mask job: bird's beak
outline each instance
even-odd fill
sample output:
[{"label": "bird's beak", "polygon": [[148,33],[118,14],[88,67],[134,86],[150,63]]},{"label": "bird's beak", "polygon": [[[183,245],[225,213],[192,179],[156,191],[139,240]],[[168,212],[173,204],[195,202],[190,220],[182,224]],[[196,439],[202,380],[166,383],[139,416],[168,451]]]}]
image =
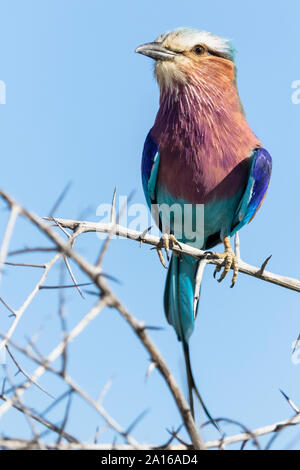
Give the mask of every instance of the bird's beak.
[{"label": "bird's beak", "polygon": [[140,46],[135,50],[135,52],[147,56],[156,60],[172,60],[178,54],[176,53],[163,47],[160,43],[156,42],[150,42],[152,43],[147,43]]}]

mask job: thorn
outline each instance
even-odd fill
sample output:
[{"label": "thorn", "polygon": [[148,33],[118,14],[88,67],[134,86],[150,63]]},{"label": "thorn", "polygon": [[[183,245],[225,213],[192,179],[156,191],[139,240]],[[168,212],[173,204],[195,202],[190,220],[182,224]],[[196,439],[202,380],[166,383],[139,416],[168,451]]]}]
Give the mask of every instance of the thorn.
[{"label": "thorn", "polygon": [[100,273],[99,272],[98,276],[103,277],[120,285],[122,285],[122,281],[111,275],[107,273],[102,273],[104,272]]},{"label": "thorn", "polygon": [[272,257],[272,255],[270,255],[264,262],[261,266],[260,270],[258,271],[258,275],[262,276],[261,275],[263,274],[266,267]]},{"label": "thorn", "polygon": [[49,217],[53,217],[54,214],[64,199],[72,184],[72,181],[69,181],[58,198],[51,210],[49,214]]},{"label": "thorn", "polygon": [[5,391],[5,387],[7,378],[5,376],[2,383],[1,395],[4,395]]},{"label": "thorn", "polygon": [[297,339],[294,347],[292,352],[292,356],[294,354],[299,344],[300,340],[300,333]]},{"label": "thorn", "polygon": [[99,429],[100,429],[98,425],[96,428],[95,436],[94,434],[94,441],[93,439],[94,444],[97,444],[98,443],[98,439]]},{"label": "thorn", "polygon": [[54,227],[59,227],[62,231],[67,237],[69,240],[71,237],[71,236],[64,227],[60,224],[58,220],[52,216],[50,217],[43,217],[43,219],[53,221],[55,223]]},{"label": "thorn", "polygon": [[93,285],[95,283],[91,282],[87,282],[89,283],[84,283],[68,285],[57,285],[53,286],[47,285],[49,286],[43,285],[45,286],[39,286],[39,290],[52,289],[59,289],[68,288],[72,288],[76,287],[76,288],[89,285]]},{"label": "thorn", "polygon": [[115,204],[116,200],[117,186],[115,186],[112,199],[111,213],[110,222],[113,224],[117,223],[116,222],[116,215]]},{"label": "thorn", "polygon": [[128,436],[136,426],[144,417],[145,415],[149,413],[150,409],[148,408],[141,413],[137,416],[124,433],[125,436]]},{"label": "thorn", "polygon": [[146,373],[145,380],[146,382],[147,378],[148,380],[151,374],[157,366],[158,365],[154,362],[151,362]]},{"label": "thorn", "polygon": [[188,448],[189,444],[184,441],[178,436],[178,432],[177,432],[173,430],[173,431],[166,429],[169,434],[175,439],[177,439],[179,443],[180,443]]},{"label": "thorn", "polygon": [[172,443],[175,438],[175,437],[181,429],[182,427],[182,423],[178,428],[177,430],[173,430],[170,434],[170,432],[166,427],[166,430],[171,436],[169,440],[164,444],[157,447],[154,447],[153,450],[166,450],[171,443]]},{"label": "thorn", "polygon": [[140,244],[141,247],[144,240],[145,235],[151,230],[153,226],[149,226],[151,227],[146,228],[142,233],[139,238]]},{"label": "thorn", "polygon": [[285,393],[283,390],[279,389],[280,392],[287,401],[292,408],[295,413],[298,414],[300,413],[300,411],[297,407],[292,401]]},{"label": "thorn", "polygon": [[99,291],[97,292],[91,290],[87,290],[85,289],[84,291],[86,294],[100,297],[101,295],[101,293]]},{"label": "thorn", "polygon": [[143,330],[147,330],[160,331],[164,330],[164,327],[154,326],[148,325],[146,325],[142,327]]},{"label": "thorn", "polygon": [[113,381],[113,378],[110,378],[106,383],[100,393],[98,399],[97,397],[97,402],[98,404],[102,404],[104,400],[104,399],[112,385]]},{"label": "thorn", "polygon": [[145,325],[142,323],[141,322],[137,329],[138,332],[142,332],[146,330],[152,330],[157,331],[164,330],[164,328],[162,327],[147,325]]},{"label": "thorn", "polygon": [[[68,261],[67,257],[65,257],[63,258],[68,271],[71,278],[74,283],[74,285],[78,284],[72,271],[69,261]],[[77,287],[77,289],[80,295],[84,300],[85,298],[80,288],[81,287]]]}]

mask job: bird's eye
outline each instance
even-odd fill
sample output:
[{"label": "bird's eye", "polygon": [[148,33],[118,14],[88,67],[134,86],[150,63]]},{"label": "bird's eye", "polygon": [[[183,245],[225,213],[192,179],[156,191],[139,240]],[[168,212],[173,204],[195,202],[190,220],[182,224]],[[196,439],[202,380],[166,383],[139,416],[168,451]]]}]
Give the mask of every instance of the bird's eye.
[{"label": "bird's eye", "polygon": [[205,50],[203,46],[199,45],[197,45],[196,47],[195,45],[194,52],[198,55],[199,55],[203,54]]}]

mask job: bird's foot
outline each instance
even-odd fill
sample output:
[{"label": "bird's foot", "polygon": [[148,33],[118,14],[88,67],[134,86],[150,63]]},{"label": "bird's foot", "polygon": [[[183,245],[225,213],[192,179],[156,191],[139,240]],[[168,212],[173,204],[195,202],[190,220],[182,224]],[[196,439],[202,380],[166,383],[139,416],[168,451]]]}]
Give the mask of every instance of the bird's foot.
[{"label": "bird's foot", "polygon": [[161,264],[167,269],[167,267],[163,254],[163,250],[165,250],[166,255],[168,262],[170,258],[169,255],[169,250],[173,248],[174,246],[178,246],[181,250],[181,246],[173,234],[170,234],[164,233],[161,238],[159,243],[156,248]]},{"label": "bird's foot", "polygon": [[229,237],[225,237],[224,242],[223,240],[225,250],[224,253],[217,253],[213,252],[212,255],[218,259],[223,260],[222,264],[216,266],[214,273],[214,278],[220,272],[222,268],[224,268],[222,273],[217,282],[221,282],[224,280],[230,269],[233,269],[233,276],[232,281],[231,288],[233,288],[236,282],[238,274],[238,259],[230,245]]}]

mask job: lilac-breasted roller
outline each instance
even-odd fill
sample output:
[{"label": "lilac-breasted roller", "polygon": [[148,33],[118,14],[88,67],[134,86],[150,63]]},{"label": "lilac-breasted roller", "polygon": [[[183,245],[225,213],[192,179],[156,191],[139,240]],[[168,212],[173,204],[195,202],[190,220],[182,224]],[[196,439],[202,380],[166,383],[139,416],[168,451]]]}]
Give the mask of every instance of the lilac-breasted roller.
[{"label": "lilac-breasted roller", "polygon": [[[226,250],[218,256],[223,260],[224,270],[219,280],[223,279],[231,268],[234,272],[232,286],[237,278],[237,260],[230,246],[229,238],[253,218],[264,199],[271,175],[272,159],[248,125],[237,88],[233,46],[229,41],[207,32],[186,28],[180,28],[174,31],[161,35],[154,41],[138,47],[135,51],[155,59],[155,75],[160,88],[160,105],[155,122],[146,139],[142,159],[142,183],[148,205],[157,207],[176,204],[183,208],[179,216],[175,210],[172,217],[166,217],[166,211],[156,211],[159,228],[165,234],[162,239],[165,246],[179,242],[192,243],[179,228],[186,222],[183,217],[189,217],[191,225],[195,224],[196,207],[200,205],[205,209],[200,228],[196,226],[195,233],[202,234],[192,240],[193,245],[200,249],[210,249],[222,241]],[[173,255],[169,265],[164,296],[164,308],[168,322],[172,324],[184,349],[189,389],[190,406],[193,414],[193,389],[197,395],[207,415],[211,418],[196,388],[190,365],[188,342],[193,330],[197,309],[195,305],[195,280],[199,262],[191,257]],[[185,214],[184,208],[187,204],[193,208]]]}]

